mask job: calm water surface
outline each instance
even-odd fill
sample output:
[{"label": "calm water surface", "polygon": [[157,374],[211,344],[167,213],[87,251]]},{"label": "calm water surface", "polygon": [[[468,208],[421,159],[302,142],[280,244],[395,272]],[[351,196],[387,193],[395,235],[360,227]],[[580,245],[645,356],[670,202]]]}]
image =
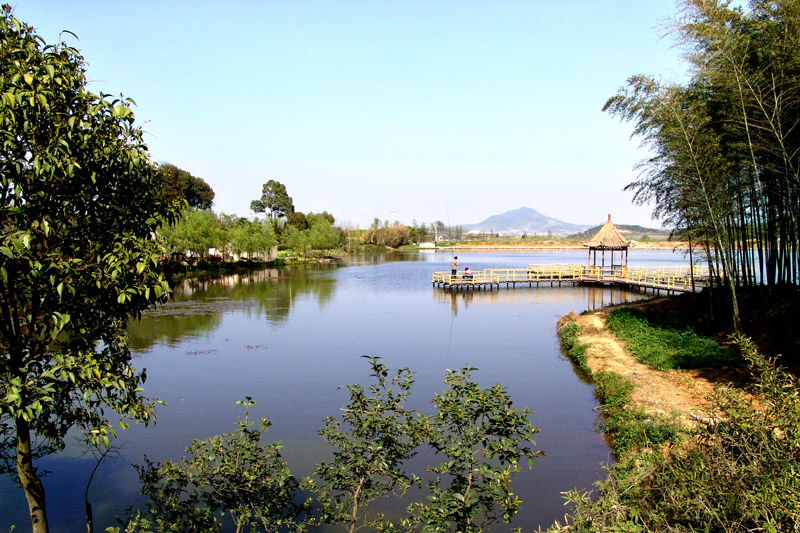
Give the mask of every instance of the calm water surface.
[{"label": "calm water surface", "polygon": [[[614,289],[562,286],[451,293],[430,286],[431,271],[449,269],[450,253],[350,257],[339,266],[275,269],[200,282],[188,281],[176,290],[175,300],[130,326],[136,368],[147,368],[146,393],[169,404],[159,408],[157,425],[119,433],[121,457],[103,462],[89,492],[99,530],[109,525],[131,505],[142,505],[138,482],[130,463],[140,463],[145,453],[153,461],[179,457],[192,440],[232,430],[240,409],[234,403],[249,395],[259,402],[251,413],[274,422],[267,437],[283,441],[285,457],[297,477],[309,474],[316,463],[330,452],[317,436],[324,416],[335,416],[348,398],[340,386],[357,382],[368,384],[369,367],[362,355],[378,356],[392,369],[408,367],[416,373],[411,407],[430,413],[433,394],[442,390],[446,368],[477,367],[472,377],[485,388],[499,382],[507,388],[516,405],[533,409],[532,422],[540,429],[536,447],[547,452],[513,482],[524,503],[514,525],[530,530],[564,516],[562,491],[588,487],[603,475],[602,466],[612,461],[608,447],[596,428],[594,391],[561,354],[554,326],[559,315],[642,298],[640,294]],[[52,531],[77,531],[83,522],[83,491],[95,462],[72,444],[63,454],[41,462],[39,467],[53,471],[45,479]],[[516,253],[459,254],[459,268],[522,267],[530,263],[586,262],[583,250]],[[0,482],[0,530],[6,531],[15,523],[21,532],[29,529],[24,497],[5,475]],[[630,252],[630,265],[685,264],[684,256],[668,252],[635,250]]]}]

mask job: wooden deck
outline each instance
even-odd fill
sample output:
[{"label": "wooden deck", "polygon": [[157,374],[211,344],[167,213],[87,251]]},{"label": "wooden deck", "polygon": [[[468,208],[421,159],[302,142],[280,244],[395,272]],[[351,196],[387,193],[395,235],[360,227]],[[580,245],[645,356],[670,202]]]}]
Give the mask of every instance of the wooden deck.
[{"label": "wooden deck", "polygon": [[626,268],[617,266],[604,269],[576,264],[542,264],[529,265],[525,268],[486,269],[472,272],[472,277],[465,278],[462,271],[453,276],[450,271],[433,272],[432,282],[435,287],[451,290],[488,289],[515,287],[520,284],[529,286],[573,284],[613,285],[669,292],[689,292],[700,289],[708,285],[709,276],[707,269],[698,266],[660,267],[638,267]]}]

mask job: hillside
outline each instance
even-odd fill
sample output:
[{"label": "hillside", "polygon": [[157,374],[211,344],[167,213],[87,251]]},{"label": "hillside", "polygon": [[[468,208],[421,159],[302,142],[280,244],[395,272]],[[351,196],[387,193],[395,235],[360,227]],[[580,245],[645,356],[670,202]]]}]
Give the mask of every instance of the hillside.
[{"label": "hillside", "polygon": [[[601,225],[592,227],[566,222],[540,213],[532,208],[523,207],[497,215],[491,216],[479,223],[463,225],[464,231],[473,234],[487,234],[504,236],[541,235],[549,234],[566,237],[571,240],[582,241],[588,240],[597,233]],[[634,225],[616,225],[625,238],[640,241],[645,240],[663,241],[669,238],[669,230],[664,230]]]},{"label": "hillside", "polygon": [[555,218],[544,215],[531,208],[521,207],[521,208],[490,217],[479,223],[463,225],[464,230],[469,233],[482,233],[504,235],[543,234],[565,235],[585,231],[589,226],[565,222]]},{"label": "hillside", "polygon": [[[665,241],[669,238],[670,230],[648,228],[637,225],[615,225],[623,237],[629,240],[644,241],[650,240],[657,241]],[[568,239],[579,241],[588,241],[599,231],[602,225],[597,225],[581,232],[568,235]]]}]

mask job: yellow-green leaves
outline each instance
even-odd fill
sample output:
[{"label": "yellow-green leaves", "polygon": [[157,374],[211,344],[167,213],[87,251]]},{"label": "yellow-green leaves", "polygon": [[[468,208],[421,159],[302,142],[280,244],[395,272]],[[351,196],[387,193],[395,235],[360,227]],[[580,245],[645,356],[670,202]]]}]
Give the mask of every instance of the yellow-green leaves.
[{"label": "yellow-green leaves", "polygon": [[[96,442],[108,443],[108,415],[134,420],[150,420],[153,407],[140,391],[144,376],[131,367],[125,328],[126,319],[162,301],[168,292],[154,258],[161,250],[152,237],[160,220],[173,218],[172,208],[160,197],[160,187],[128,102],[86,91],[86,64],[78,51],[63,43],[48,47],[30,26],[18,22],[7,5],[0,8],[0,117],[4,163],[0,183],[4,196],[0,240],[0,287],[3,372],[0,376],[0,422],[5,426],[9,417],[25,424],[9,424],[59,447],[71,427],[91,433]],[[27,479],[36,479],[35,469],[28,463]],[[35,506],[44,509],[44,500]]]},{"label": "yellow-green leaves", "polygon": [[131,110],[125,105],[120,104],[113,107],[113,112],[114,116],[118,118],[124,118],[131,117],[133,114]]}]

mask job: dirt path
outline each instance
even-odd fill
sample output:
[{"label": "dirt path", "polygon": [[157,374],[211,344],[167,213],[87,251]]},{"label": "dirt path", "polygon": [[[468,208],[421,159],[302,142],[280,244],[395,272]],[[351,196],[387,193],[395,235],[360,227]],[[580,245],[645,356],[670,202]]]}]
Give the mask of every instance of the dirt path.
[{"label": "dirt path", "polygon": [[603,371],[613,371],[630,379],[637,386],[632,396],[635,405],[644,407],[648,413],[658,413],[668,415],[675,413],[679,419],[689,425],[696,423],[689,413],[705,417],[709,416],[707,410],[709,405],[707,398],[721,378],[705,370],[677,370],[659,371],[640,363],[627,353],[623,342],[613,336],[607,329],[605,323],[608,311],[601,310],[574,317],[580,329],[578,341],[589,346],[587,353],[587,363],[592,372]]}]

